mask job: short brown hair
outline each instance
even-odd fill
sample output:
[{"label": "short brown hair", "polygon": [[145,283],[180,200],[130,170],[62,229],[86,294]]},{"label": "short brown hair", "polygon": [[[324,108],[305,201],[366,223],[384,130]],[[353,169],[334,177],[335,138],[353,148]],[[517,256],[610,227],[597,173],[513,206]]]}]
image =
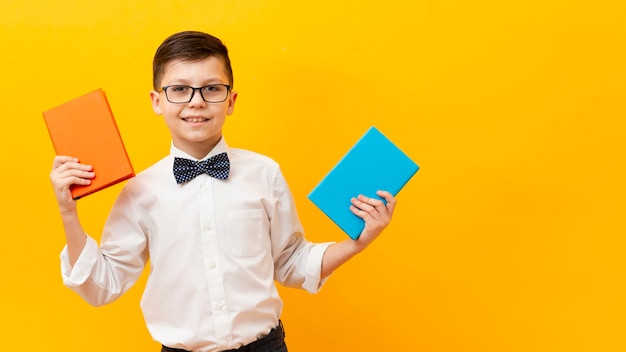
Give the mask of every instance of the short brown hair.
[{"label": "short brown hair", "polygon": [[221,58],[224,62],[227,76],[229,80],[228,84],[232,87],[234,83],[232,68],[228,54],[228,50],[221,40],[207,33],[195,31],[183,31],[172,35],[165,39],[162,44],[158,47],[153,59],[153,86],[155,90],[159,90],[166,65],[173,60],[178,59],[186,61],[190,61],[201,60],[210,57],[216,57]]}]

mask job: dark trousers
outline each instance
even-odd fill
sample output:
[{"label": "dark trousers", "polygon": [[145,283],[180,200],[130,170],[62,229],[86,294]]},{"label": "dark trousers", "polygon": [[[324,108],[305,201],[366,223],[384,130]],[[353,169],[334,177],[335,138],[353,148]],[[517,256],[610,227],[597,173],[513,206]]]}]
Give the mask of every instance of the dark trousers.
[{"label": "dark trousers", "polygon": [[[269,334],[249,344],[236,349],[229,350],[223,352],[288,352],[287,347],[284,340],[285,334],[282,322],[279,321],[279,325],[275,328],[271,330]],[[161,352],[191,352],[186,350],[171,348],[166,346],[162,346]]]}]

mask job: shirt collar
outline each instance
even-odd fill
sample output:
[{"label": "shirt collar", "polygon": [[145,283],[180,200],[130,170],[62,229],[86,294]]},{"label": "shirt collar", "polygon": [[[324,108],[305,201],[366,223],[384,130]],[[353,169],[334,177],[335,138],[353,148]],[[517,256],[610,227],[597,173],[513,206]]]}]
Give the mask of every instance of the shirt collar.
[{"label": "shirt collar", "polygon": [[[200,159],[200,161],[205,160],[211,157],[220,153],[226,152],[230,157],[229,148],[223,136],[220,140],[207,155]],[[172,140],[170,150],[170,155],[173,157],[177,157],[189,159],[196,160],[196,159],[180,149],[175,146]]]}]

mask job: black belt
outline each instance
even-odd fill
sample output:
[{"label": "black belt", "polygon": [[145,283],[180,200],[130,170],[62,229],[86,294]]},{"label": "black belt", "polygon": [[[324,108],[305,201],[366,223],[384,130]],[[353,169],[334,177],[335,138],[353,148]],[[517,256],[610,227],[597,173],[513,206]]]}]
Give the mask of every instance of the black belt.
[{"label": "black belt", "polygon": [[[238,348],[225,351],[223,352],[254,352],[255,350],[272,342],[279,341],[284,339],[285,335],[284,329],[281,321],[279,319],[279,325],[275,328],[270,331],[267,335],[249,344]],[[163,345],[161,352],[192,352],[187,350],[172,348]]]}]

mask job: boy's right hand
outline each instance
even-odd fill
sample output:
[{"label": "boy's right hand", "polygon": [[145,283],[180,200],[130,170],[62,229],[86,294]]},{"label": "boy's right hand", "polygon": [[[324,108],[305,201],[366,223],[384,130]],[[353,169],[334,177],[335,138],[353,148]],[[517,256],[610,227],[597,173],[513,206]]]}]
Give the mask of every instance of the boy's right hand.
[{"label": "boy's right hand", "polygon": [[75,211],[76,207],[76,202],[72,197],[70,186],[74,184],[79,185],[89,185],[95,176],[91,165],[81,164],[77,158],[66,156],[55,156],[50,177],[58,204],[61,212],[70,211]]}]

